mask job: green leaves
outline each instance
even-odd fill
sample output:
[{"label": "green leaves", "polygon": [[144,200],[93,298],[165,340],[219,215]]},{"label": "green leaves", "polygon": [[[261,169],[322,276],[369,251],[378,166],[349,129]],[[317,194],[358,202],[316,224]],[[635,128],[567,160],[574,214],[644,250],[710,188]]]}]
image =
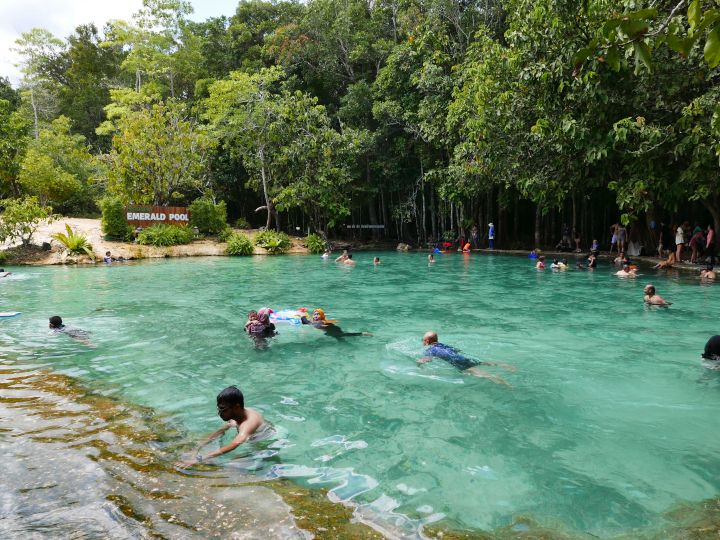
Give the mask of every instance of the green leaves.
[{"label": "green leaves", "polygon": [[635,57],[635,74],[639,74],[641,65],[644,65],[650,72],[652,69],[651,58],[651,54],[650,49],[646,43],[642,42],[633,42],[633,46]]},{"label": "green leaves", "polygon": [[715,68],[720,62],[720,26],[716,26],[708,35],[704,49],[704,58],[711,68]]},{"label": "green leaves", "polygon": [[701,17],[702,15],[701,11],[700,0],[694,0],[689,4],[687,15],[689,24],[691,30],[694,30],[696,26],[700,24]]}]

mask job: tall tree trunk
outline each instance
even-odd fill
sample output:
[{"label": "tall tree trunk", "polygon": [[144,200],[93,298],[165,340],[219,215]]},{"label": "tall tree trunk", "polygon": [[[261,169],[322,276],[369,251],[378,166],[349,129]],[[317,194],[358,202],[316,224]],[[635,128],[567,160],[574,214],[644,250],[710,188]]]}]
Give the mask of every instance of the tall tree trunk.
[{"label": "tall tree trunk", "polygon": [[539,204],[537,204],[536,207],[534,229],[534,235],[535,249],[540,248],[540,231],[541,219],[542,215],[541,208]]},{"label": "tall tree trunk", "polygon": [[[707,208],[711,215],[713,219],[716,236],[720,228],[720,198],[718,195],[714,195],[702,201],[703,205]],[[715,241],[717,245],[717,237],[717,235]]]},{"label": "tall tree trunk", "polygon": [[576,232],[577,223],[577,219],[576,198],[575,193],[573,192],[571,197],[572,201],[572,230]]},{"label": "tall tree trunk", "polygon": [[430,190],[430,203],[431,221],[431,225],[432,241],[435,242],[438,240],[437,231],[436,213],[435,202],[435,192],[434,187],[431,183]]},{"label": "tall tree trunk", "polygon": [[30,92],[31,102],[31,106],[33,111],[34,127],[34,136],[35,140],[39,140],[39,127],[38,114],[37,105],[35,101],[34,88],[31,87]]},{"label": "tall tree trunk", "polygon": [[272,220],[272,213],[273,211],[272,204],[269,197],[267,179],[264,156],[264,151],[262,148],[259,153],[260,154],[261,168],[261,177],[262,181],[263,193],[266,205],[267,215],[266,225],[266,229],[269,231]]}]

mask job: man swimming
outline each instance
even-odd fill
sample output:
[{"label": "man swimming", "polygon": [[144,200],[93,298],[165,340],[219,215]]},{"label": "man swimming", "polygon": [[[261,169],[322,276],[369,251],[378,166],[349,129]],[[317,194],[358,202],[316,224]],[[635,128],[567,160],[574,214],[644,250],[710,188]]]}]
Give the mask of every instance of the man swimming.
[{"label": "man swimming", "polygon": [[67,326],[63,322],[61,317],[56,315],[49,318],[49,327],[51,330],[51,334],[57,335],[58,334],[64,334],[75,340],[84,344],[90,347],[95,347],[95,345],[90,341],[88,333],[83,330]]},{"label": "man swimming", "polygon": [[478,361],[468,358],[455,348],[439,342],[437,333],[433,331],[429,331],[423,337],[423,344],[427,347],[425,351],[425,356],[416,361],[419,365],[432,361],[433,357],[441,358],[462,372],[478,377],[488,379],[497,384],[509,385],[505,380],[478,368],[479,365],[497,366],[502,367],[511,371],[516,371],[512,365]]},{"label": "man swimming", "polygon": [[[244,397],[241,391],[234,385],[226,388],[218,394],[216,399],[218,414],[222,420],[226,422],[224,426],[207,436],[199,442],[194,451],[195,459],[180,461],[175,464],[178,468],[184,469],[229,452],[249,440],[257,440],[260,434],[270,434],[273,430],[272,426],[266,423],[260,413],[244,406]],[[221,436],[231,428],[237,429],[237,435],[227,444],[202,456],[199,451],[211,441]]]},{"label": "man swimming", "polygon": [[662,297],[656,293],[655,287],[651,284],[647,284],[644,288],[644,302],[649,305],[666,306],[672,305],[672,302],[669,302]]}]

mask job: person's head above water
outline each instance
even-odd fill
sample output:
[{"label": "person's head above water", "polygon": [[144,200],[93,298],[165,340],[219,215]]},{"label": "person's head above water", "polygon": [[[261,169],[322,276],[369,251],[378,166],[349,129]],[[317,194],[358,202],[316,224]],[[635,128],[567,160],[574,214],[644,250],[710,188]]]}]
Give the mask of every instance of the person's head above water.
[{"label": "person's head above water", "polygon": [[426,345],[430,345],[438,342],[438,336],[436,332],[432,331],[429,331],[424,334],[423,339],[423,344]]},{"label": "person's head above water", "polygon": [[49,327],[52,328],[60,328],[63,326],[63,322],[61,317],[59,316],[53,316],[49,318]]},{"label": "person's head above water", "polygon": [[650,284],[646,284],[644,288],[644,293],[647,295],[652,296],[654,295],[656,291],[654,285]]},{"label": "person's head above water", "polygon": [[[714,267],[713,264],[707,264],[706,269],[706,271],[713,271]],[[0,273],[1,272],[4,270],[0,269]]]},{"label": "person's head above water", "polygon": [[218,414],[224,421],[227,421],[238,416],[241,416],[244,409],[244,397],[241,391],[235,386],[233,385],[226,388],[219,393],[216,398]]},{"label": "person's head above water", "polygon": [[258,310],[257,315],[257,320],[263,324],[268,324],[269,322],[270,314],[274,313],[273,310],[267,307],[263,307]]},{"label": "person's head above water", "polygon": [[248,320],[257,320],[258,313],[254,310],[251,310],[248,314]]}]

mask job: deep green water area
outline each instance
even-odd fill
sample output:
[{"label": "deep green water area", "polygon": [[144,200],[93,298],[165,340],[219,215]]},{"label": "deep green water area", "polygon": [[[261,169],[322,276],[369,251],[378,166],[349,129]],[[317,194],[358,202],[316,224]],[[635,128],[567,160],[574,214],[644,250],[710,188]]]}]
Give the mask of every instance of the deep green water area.
[{"label": "deep green water area", "polygon": [[[232,383],[244,390],[247,405],[260,411],[279,431],[273,442],[242,448],[218,461],[224,469],[263,478],[287,477],[304,486],[328,488],[331,499],[355,505],[357,515],[401,536],[415,536],[425,523],[443,519],[462,527],[490,530],[506,526],[520,515],[566,531],[608,538],[663,528],[669,511],[684,503],[696,504],[720,494],[720,373],[703,366],[699,356],[708,337],[720,332],[720,284],[702,284],[691,274],[659,274],[644,268],[638,280],[616,278],[606,262],[593,271],[537,272],[528,258],[484,254],[442,255],[430,266],[425,254],[378,253],[384,264],[374,268],[371,253],[356,253],[357,267],[347,268],[315,256],[180,259],[86,267],[22,267],[0,282],[0,311],[22,311],[22,316],[0,320],[0,353],[6,365],[42,366],[76,379],[99,394],[150,409],[190,441],[220,426],[214,396]],[[256,348],[242,331],[248,310],[262,308],[320,307],[346,331],[369,331],[374,336],[334,339],[313,328],[282,326],[266,348]],[[510,363],[518,369],[486,368],[509,382],[510,388],[464,374],[440,359],[418,367],[422,334],[429,329],[473,358]],[[47,318],[60,314],[67,324],[89,331],[96,349],[48,332]],[[668,309],[644,307],[641,288],[649,281],[674,305]],[[182,456],[182,450],[166,448],[168,464]]]}]

